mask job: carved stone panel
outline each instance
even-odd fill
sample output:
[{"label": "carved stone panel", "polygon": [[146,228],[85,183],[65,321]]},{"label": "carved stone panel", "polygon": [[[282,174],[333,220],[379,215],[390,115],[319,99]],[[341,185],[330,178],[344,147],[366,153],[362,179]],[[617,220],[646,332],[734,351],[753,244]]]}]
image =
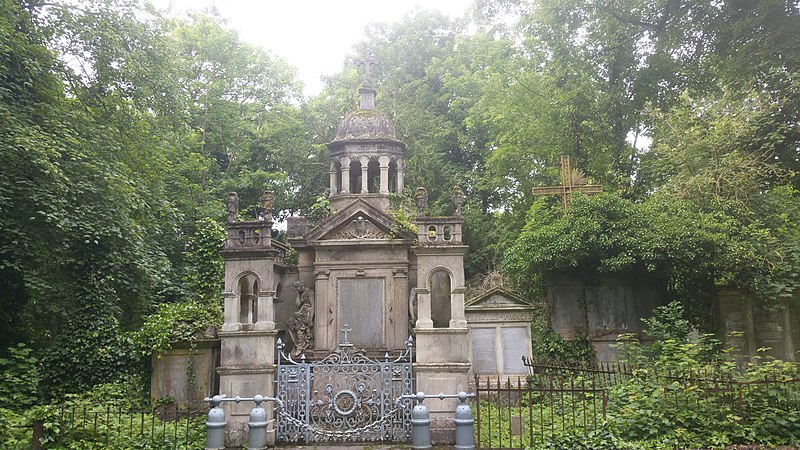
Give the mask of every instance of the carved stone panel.
[{"label": "carved stone panel", "polygon": [[474,328],[471,331],[473,372],[478,375],[488,375],[497,373],[497,368],[495,344],[496,341],[494,328]]},{"label": "carved stone panel", "polygon": [[358,347],[371,348],[385,346],[383,335],[383,325],[385,298],[384,278],[358,278],[356,279],[339,279],[338,284],[339,326],[350,325],[352,331],[349,335],[349,341]]}]

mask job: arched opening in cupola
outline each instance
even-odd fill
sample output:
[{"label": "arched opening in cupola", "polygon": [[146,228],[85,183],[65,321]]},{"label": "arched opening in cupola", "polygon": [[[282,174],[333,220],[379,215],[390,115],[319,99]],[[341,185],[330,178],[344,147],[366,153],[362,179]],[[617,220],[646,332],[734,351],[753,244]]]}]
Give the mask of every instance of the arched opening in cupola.
[{"label": "arched opening in cupola", "polygon": [[378,160],[370,160],[368,164],[368,172],[367,170],[368,178],[368,193],[375,193],[379,192],[380,186],[380,166]]},{"label": "arched opening in cupola", "polygon": [[350,180],[349,193],[353,194],[357,194],[361,192],[362,179],[362,164],[358,161],[352,161],[350,164],[350,172],[349,170]]}]

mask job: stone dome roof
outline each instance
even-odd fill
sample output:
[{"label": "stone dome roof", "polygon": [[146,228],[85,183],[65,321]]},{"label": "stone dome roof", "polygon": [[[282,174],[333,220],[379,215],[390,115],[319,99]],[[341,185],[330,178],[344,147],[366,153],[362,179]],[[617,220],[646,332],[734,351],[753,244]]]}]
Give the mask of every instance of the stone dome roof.
[{"label": "stone dome roof", "polygon": [[333,142],[350,141],[377,140],[386,140],[397,141],[394,125],[385,114],[375,109],[360,109],[355,111],[348,113],[339,126]]}]

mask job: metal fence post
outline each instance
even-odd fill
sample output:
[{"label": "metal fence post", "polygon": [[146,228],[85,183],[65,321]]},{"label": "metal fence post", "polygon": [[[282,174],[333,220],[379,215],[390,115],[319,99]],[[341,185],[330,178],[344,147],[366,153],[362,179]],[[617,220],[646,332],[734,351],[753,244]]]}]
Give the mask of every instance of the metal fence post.
[{"label": "metal fence post", "polygon": [[225,396],[216,395],[208,400],[214,406],[209,410],[208,419],[206,423],[207,435],[205,450],[224,450],[224,429],[226,425],[224,410],[219,406]]},{"label": "metal fence post", "polygon": [[257,395],[252,398],[256,406],[251,411],[248,424],[248,449],[257,450],[262,450],[267,448],[267,418],[265,409],[261,407],[261,403],[266,399],[261,395]]},{"label": "metal fence post", "polygon": [[426,396],[423,392],[419,392],[415,395],[418,403],[414,407],[411,414],[412,434],[412,449],[417,450],[431,449],[431,435],[430,426],[431,422],[428,408],[422,403]]},{"label": "metal fence post", "polygon": [[475,450],[474,439],[474,422],[471,407],[466,402],[468,394],[462,391],[458,393],[458,398],[461,404],[457,406],[455,413],[455,449],[462,450]]}]

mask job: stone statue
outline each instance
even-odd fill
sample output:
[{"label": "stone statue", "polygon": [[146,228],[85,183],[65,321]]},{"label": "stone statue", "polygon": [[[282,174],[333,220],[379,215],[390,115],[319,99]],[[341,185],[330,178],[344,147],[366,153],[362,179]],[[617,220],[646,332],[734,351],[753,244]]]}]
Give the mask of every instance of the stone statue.
[{"label": "stone statue", "polygon": [[308,350],[313,348],[314,335],[313,330],[314,307],[313,302],[313,291],[306,287],[302,281],[297,281],[291,286],[297,293],[296,304],[298,308],[287,321],[287,329],[294,344],[294,348],[291,353],[293,357],[299,356]]},{"label": "stone statue", "polygon": [[237,192],[229,192],[227,199],[227,223],[238,222],[238,214],[239,198]]},{"label": "stone statue", "polygon": [[418,207],[419,216],[424,216],[424,211],[427,205],[428,199],[428,195],[427,190],[423,187],[418,187],[415,192],[414,198],[415,198],[417,209]]},{"label": "stone statue", "polygon": [[414,287],[410,291],[408,301],[409,315],[408,326],[410,335],[415,335],[416,319],[417,321],[418,304],[417,297]]},{"label": "stone statue", "polygon": [[267,190],[262,193],[261,199],[263,210],[265,220],[272,220],[272,215],[274,208],[274,204],[275,196],[273,191]]},{"label": "stone statue", "polygon": [[464,194],[460,187],[456,186],[452,192],[451,199],[453,204],[455,208],[455,214],[454,212],[455,217],[460,218],[462,217],[462,207],[464,203]]}]

